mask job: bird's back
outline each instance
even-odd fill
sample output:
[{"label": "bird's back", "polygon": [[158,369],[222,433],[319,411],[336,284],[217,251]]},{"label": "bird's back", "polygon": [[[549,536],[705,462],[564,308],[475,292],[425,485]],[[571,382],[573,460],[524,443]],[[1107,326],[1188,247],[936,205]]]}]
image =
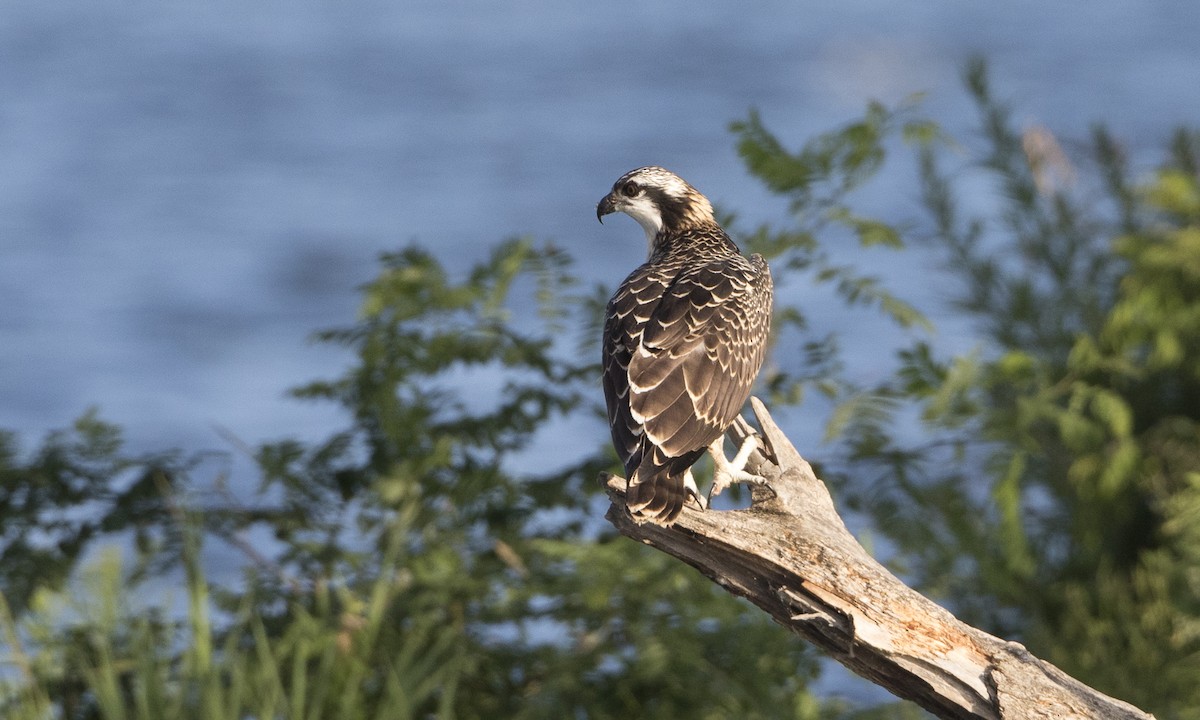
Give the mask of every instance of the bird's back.
[{"label": "bird's back", "polygon": [[604,386],[613,441],[630,481],[629,506],[659,521],[670,522],[678,515],[684,500],[683,475],[713,441],[721,437],[741,410],[763,361],[771,313],[772,280],[765,261],[758,254],[747,260],[718,226],[708,230],[683,235],[666,244],[625,279],[607,307],[604,337]]}]

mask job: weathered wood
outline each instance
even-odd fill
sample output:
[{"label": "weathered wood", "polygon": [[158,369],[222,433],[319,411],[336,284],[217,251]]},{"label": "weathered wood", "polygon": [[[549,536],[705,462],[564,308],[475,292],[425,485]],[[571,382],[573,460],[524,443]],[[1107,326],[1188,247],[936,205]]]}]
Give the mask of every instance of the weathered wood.
[{"label": "weathered wood", "polygon": [[[767,479],[769,488],[754,488],[754,505],[742,511],[701,511],[688,506],[672,528],[636,523],[624,507],[625,479],[614,476],[603,477],[612,503],[606,517],[622,534],[655,547],[695,567],[730,592],[747,598],[784,626],[814,644],[854,672],[943,718],[1032,719],[1102,718],[1106,720],[1145,720],[1153,716],[1094,690],[1034,656],[1018,643],[1005,641],[958,621],[951,613],[905,585],[867,553],[844,526],[827,489],[773,421],[763,404],[755,397],[752,401],[768,451],[753,453],[747,468]],[[739,441],[753,432],[743,420],[733,431]]]}]

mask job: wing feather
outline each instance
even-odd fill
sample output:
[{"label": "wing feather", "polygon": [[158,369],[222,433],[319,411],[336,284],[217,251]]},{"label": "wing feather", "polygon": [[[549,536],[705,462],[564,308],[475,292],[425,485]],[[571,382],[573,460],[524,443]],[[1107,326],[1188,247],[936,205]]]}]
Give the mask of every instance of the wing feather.
[{"label": "wing feather", "polygon": [[629,400],[634,413],[642,418],[647,437],[673,457],[704,447],[723,434],[744,403],[761,363],[764,343],[746,343],[746,323],[766,325],[770,318],[759,317],[769,312],[769,279],[766,302],[751,281],[757,268],[739,255],[686,269],[669,286],[645,324],[637,352],[631,354],[627,372],[631,388]]},{"label": "wing feather", "polygon": [[684,503],[683,475],[713,441],[721,436],[742,408],[762,362],[769,328],[772,286],[768,268],[759,255],[746,259],[735,252],[724,251],[686,255],[643,264],[627,277],[607,306],[603,339],[602,376],[613,442],[629,479],[627,502],[636,516],[670,524]]},{"label": "wing feather", "polygon": [[602,376],[610,428],[615,448],[629,478],[640,464],[644,453],[644,430],[641,419],[634,417],[629,376],[629,368],[633,354],[640,347],[642,329],[670,282],[670,275],[647,263],[637,268],[627,277],[607,306],[602,348]]}]

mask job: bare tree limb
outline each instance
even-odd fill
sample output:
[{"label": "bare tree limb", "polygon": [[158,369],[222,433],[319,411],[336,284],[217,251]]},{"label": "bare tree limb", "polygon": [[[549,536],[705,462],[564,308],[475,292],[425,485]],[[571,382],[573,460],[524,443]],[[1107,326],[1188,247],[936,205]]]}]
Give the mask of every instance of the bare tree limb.
[{"label": "bare tree limb", "polygon": [[[762,402],[752,399],[770,457],[756,451],[747,469],[766,478],[770,489],[754,488],[754,505],[747,510],[702,512],[688,507],[672,528],[636,523],[624,506],[625,479],[614,476],[603,478],[612,503],[606,517],[622,534],[655,547],[686,562],[730,592],[747,598],[784,626],[814,644],[851,670],[942,718],[1033,719],[1102,718],[1106,720],[1145,720],[1153,716],[1080,683],[1049,663],[1036,658],[1018,643],[1005,641],[958,621],[952,614],[902,583],[859,545],[837,513],[828,490],[772,420]],[[739,440],[753,432],[744,421],[733,429]]]}]

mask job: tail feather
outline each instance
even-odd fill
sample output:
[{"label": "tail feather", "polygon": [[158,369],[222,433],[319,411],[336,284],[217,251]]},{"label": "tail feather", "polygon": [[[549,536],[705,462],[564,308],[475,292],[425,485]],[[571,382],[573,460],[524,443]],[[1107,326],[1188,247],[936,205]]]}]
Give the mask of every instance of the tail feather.
[{"label": "tail feather", "polygon": [[681,512],[686,496],[686,492],[682,475],[670,476],[663,474],[649,479],[629,482],[626,497],[627,506],[634,518],[640,522],[650,521],[656,524],[667,526],[673,524]]},{"label": "tail feather", "polygon": [[687,498],[684,475],[699,455],[703,453],[703,449],[693,457],[682,457],[672,458],[663,456],[660,450],[656,449],[644,456],[639,466],[629,474],[626,496],[628,510],[638,522],[651,522],[665,526],[673,524],[680,514]]},{"label": "tail feather", "polygon": [[[661,526],[671,526],[679,515],[689,495],[683,477],[707,449],[703,448],[675,457],[668,456],[662,449],[652,445],[647,448],[646,454],[632,460],[625,468],[629,481],[625,488],[625,505],[636,522],[652,522]],[[636,467],[628,467],[636,462]]]}]

